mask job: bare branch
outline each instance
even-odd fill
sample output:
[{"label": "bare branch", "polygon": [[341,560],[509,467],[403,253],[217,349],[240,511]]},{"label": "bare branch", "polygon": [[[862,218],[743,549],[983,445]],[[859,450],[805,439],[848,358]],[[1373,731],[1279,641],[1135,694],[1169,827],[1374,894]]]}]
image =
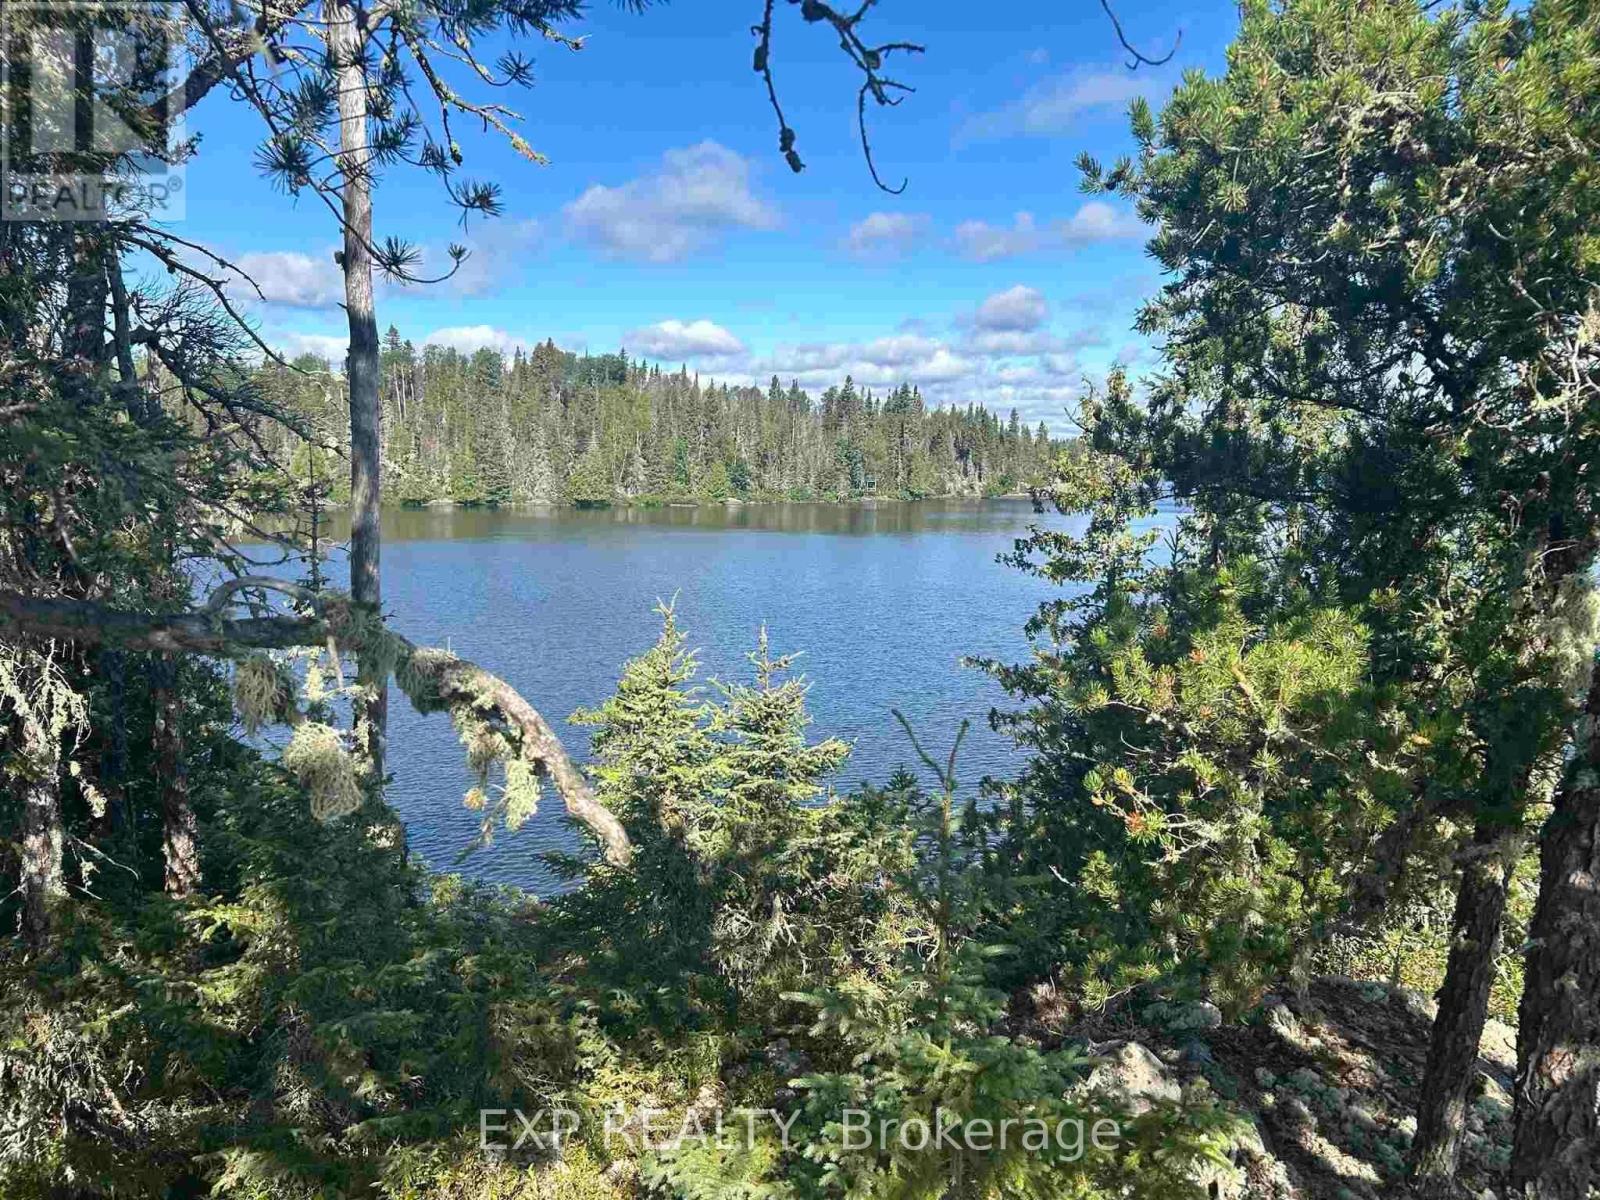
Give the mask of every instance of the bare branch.
[{"label": "bare branch", "polygon": [[[124,610],[94,602],[0,591],[0,638],[34,637],[136,650],[232,657],[251,650],[325,645],[330,637],[358,652],[378,638],[389,639],[400,667],[397,678],[420,713],[463,707],[503,724],[516,740],[523,755],[547,775],[561,795],[567,811],[596,837],[608,862],[623,868],[632,860],[632,845],[620,821],[600,802],[544,717],[504,680],[473,663],[441,650],[423,648],[373,622],[356,620],[348,598],[332,593],[314,594],[289,582],[249,576],[226,581],[197,609],[170,615]],[[307,608],[306,615],[265,615],[231,618],[222,615],[235,595],[250,588],[290,595]]]},{"label": "bare branch", "polygon": [[1139,50],[1130,43],[1119,20],[1109,0],[1100,0],[1101,6],[1111,21],[1119,42],[1130,56],[1127,66],[1136,69],[1139,65],[1158,66],[1164,65],[1172,59],[1181,43],[1182,32],[1180,30],[1168,52],[1160,58],[1151,58]]}]

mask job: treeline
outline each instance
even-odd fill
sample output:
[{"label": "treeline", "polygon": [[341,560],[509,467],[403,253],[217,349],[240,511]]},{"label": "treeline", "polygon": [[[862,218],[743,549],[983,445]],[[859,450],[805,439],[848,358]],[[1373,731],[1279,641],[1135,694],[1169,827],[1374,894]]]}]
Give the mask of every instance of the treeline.
[{"label": "treeline", "polygon": [[[903,384],[880,396],[846,378],[817,397],[774,376],[767,389],[719,384],[616,354],[582,357],[545,342],[528,353],[415,346],[390,327],[382,356],[385,492],[397,502],[491,504],[521,501],[577,503],[749,500],[840,500],[873,495],[900,498],[999,495],[1043,482],[1056,448],[1043,421],[1031,431],[1013,408],[1006,420],[980,406],[929,408],[917,388]],[[349,437],[342,383],[312,359],[299,364],[306,374],[275,366],[264,371],[263,386],[279,404],[303,417],[323,442],[337,446]],[[335,499],[347,485],[343,475],[310,444],[285,431],[277,449],[299,479],[324,476]]]}]

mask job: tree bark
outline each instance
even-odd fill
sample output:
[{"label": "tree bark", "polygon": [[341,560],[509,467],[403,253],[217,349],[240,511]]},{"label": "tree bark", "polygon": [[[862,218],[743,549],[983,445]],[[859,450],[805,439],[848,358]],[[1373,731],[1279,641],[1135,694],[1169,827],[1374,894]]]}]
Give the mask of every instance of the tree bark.
[{"label": "tree bark", "polygon": [[1500,824],[1478,823],[1457,893],[1445,979],[1440,991],[1419,1104],[1417,1133],[1413,1143],[1411,1167],[1417,1194],[1430,1200],[1458,1195],[1456,1177],[1480,1043],[1486,1020],[1509,886],[1521,838]]},{"label": "tree bark", "polygon": [[164,890],[174,898],[184,898],[194,893],[200,882],[197,840],[197,823],[191,800],[184,750],[181,695],[178,686],[178,663],[171,655],[164,655],[153,664],[155,713],[152,733],[163,821]]},{"label": "tree bark", "polygon": [[[328,0],[329,43],[338,95],[343,237],[342,265],[349,340],[346,368],[349,397],[351,489],[350,593],[353,601],[381,614],[380,560],[381,542],[381,408],[379,342],[373,291],[373,263],[370,251],[373,234],[367,83],[363,59],[363,33],[357,26],[355,8],[346,0]],[[372,780],[382,784],[387,717],[387,677],[370,654],[358,658],[358,680],[364,692],[356,708],[357,729],[363,732]]]},{"label": "tree bark", "polygon": [[126,690],[126,659],[120,650],[107,650],[100,655],[97,672],[103,680],[109,712],[102,728],[98,730],[100,743],[96,784],[104,799],[104,811],[94,820],[92,828],[96,839],[103,840],[113,837],[122,828],[127,816],[125,791],[128,757]]},{"label": "tree bark", "polygon": [[21,851],[22,932],[28,945],[39,950],[49,943],[55,912],[66,893],[63,861],[64,835],[58,775],[51,770],[25,780],[22,787],[24,809]]},{"label": "tree bark", "polygon": [[78,407],[88,407],[99,402],[103,394],[103,371],[108,361],[104,334],[107,293],[106,263],[108,243],[102,232],[93,226],[84,226],[73,232],[73,266],[67,280],[66,292],[65,327],[62,332],[62,348],[67,374],[63,391]]},{"label": "tree bark", "polygon": [[1600,671],[1595,671],[1579,725],[1575,757],[1554,800],[1554,809],[1541,834],[1541,883],[1529,935],[1524,991],[1519,1014],[1518,1072],[1511,1171],[1512,1194],[1546,1200],[1586,1200],[1599,1175],[1595,1159],[1600,1158]]}]

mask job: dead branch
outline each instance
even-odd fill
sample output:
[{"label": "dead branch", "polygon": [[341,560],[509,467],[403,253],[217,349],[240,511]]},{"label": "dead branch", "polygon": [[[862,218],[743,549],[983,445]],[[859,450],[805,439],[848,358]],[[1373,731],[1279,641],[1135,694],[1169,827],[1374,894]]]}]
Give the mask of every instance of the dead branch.
[{"label": "dead branch", "polygon": [[[595,835],[609,864],[624,868],[632,859],[632,845],[620,821],[597,798],[544,717],[507,682],[476,664],[440,650],[420,647],[373,620],[361,620],[347,598],[336,594],[315,595],[283,581],[246,577],[225,582],[199,609],[169,614],[125,610],[90,601],[0,591],[0,638],[35,637],[132,650],[234,657],[249,651],[325,645],[330,637],[357,652],[381,638],[388,641],[403,689],[420,713],[465,707],[506,729],[522,754],[550,780],[561,795],[568,813]],[[251,589],[289,594],[307,610],[303,615],[269,614],[233,617],[223,615],[237,593]]]}]

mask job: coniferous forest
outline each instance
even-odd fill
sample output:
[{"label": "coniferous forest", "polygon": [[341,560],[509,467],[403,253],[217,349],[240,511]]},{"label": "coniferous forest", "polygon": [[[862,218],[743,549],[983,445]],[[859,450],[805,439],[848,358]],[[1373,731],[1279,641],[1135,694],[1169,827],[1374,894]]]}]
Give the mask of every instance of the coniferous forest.
[{"label": "coniferous forest", "polygon": [[[441,207],[491,218],[507,198],[462,174],[480,133],[536,158],[501,99],[533,82],[523,45],[579,50],[589,14],[573,0],[197,0],[178,6],[7,6],[5,43],[68,49],[6,78],[5,138],[48,126],[44,77],[129,122],[142,151],[49,137],[31,184],[8,176],[0,225],[0,1200],[219,1197],[268,1200],[1594,1200],[1600,1177],[1600,6],[1589,1],[1245,0],[1216,59],[1126,103],[1126,154],[1077,156],[1073,184],[1138,218],[1154,278],[1135,317],[1156,365],[1094,373],[1062,422],[1037,430],[979,407],[930,407],[914,388],[733,388],[617,355],[459,353],[382,336],[375,278],[424,286],[395,178],[438,184]],[[587,745],[564,744],[543,676],[457,655],[462,571],[447,577],[436,647],[394,603],[417,559],[383,550],[399,503],[646,503],[996,495],[1027,490],[1037,521],[980,562],[1031,587],[1013,651],[969,661],[998,699],[935,731],[886,710],[907,765],[846,786],[852,746],[814,718],[816,693],[755,611],[737,671],[712,671],[673,602],[571,719]],[[219,111],[250,131],[263,180],[297,202],[308,246],[336,237],[345,359],[282,361],[238,302],[229,252],[119,201],[63,220],[65,174],[107,190],[154,162],[204,164]],[[780,167],[806,170],[781,51],[815,43],[851,81],[864,187],[889,193],[867,124],[915,101],[900,71],[967,48],[916,45],[894,29],[895,3],[742,5],[754,53],[740,63]],[[424,861],[396,804],[401,783],[490,840],[538,821],[565,821],[547,895],[476,880],[469,865]],[[406,778],[390,735],[400,707],[453,732],[468,787]],[[1088,9],[1128,72],[1162,67],[1128,11]],[[576,592],[581,654],[615,602],[588,577],[538,581]],[[1017,752],[983,779],[965,765],[974,720]],[[103,85],[88,68],[107,31],[146,38]],[[331,500],[349,511],[337,568],[314,520]],[[519,517],[639,534],[602,517],[482,513],[487,523]],[[175,88],[151,48],[177,44],[193,63]],[[642,36],[681,9],[622,5]],[[921,601],[959,627],[936,583]]]},{"label": "coniferous forest", "polygon": [[[845,379],[816,396],[774,377],[767,389],[733,387],[630,360],[625,353],[581,357],[544,342],[528,354],[415,347],[391,327],[385,338],[381,361],[386,495],[399,502],[485,504],[520,502],[594,504],[740,500],[838,500],[874,496],[908,499],[1015,494],[1044,482],[1057,447],[1042,422],[1035,431],[1022,425],[1014,409],[1005,420],[979,407],[929,410],[917,389],[904,384],[879,397]],[[348,430],[343,384],[315,359],[270,368],[259,383],[277,405],[302,417],[313,436],[305,439],[283,429],[275,449],[308,482],[325,455],[345,450]],[[340,479],[333,497],[348,499],[347,481]]]}]

